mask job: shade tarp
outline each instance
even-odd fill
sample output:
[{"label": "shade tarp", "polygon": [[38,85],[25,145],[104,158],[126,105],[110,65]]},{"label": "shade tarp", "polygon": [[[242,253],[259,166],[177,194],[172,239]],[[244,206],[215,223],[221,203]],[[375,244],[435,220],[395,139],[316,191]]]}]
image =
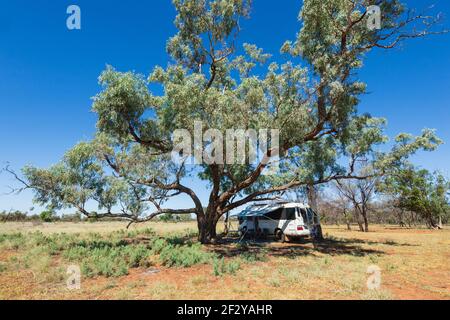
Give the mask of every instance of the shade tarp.
[{"label": "shade tarp", "polygon": [[254,217],[263,216],[268,213],[272,212],[283,207],[280,205],[271,205],[269,206],[257,207],[253,206],[248,208],[244,210],[238,214],[238,217]]}]

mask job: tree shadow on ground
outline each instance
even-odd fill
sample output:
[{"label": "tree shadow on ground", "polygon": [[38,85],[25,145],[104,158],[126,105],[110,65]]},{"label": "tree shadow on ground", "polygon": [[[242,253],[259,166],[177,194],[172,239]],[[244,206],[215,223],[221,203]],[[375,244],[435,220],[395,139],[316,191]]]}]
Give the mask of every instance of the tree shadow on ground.
[{"label": "tree shadow on ground", "polygon": [[355,239],[326,239],[320,242],[313,242],[309,239],[300,239],[294,242],[284,243],[277,243],[269,239],[259,240],[252,240],[239,244],[238,239],[228,238],[223,240],[220,246],[211,247],[212,251],[222,256],[229,257],[237,257],[245,253],[257,254],[263,252],[269,256],[278,257],[282,256],[292,258],[311,255],[318,253],[326,254],[331,256],[342,255],[349,255],[361,257],[373,254],[380,255],[386,252],[374,249],[364,248],[360,245],[368,243]]},{"label": "tree shadow on ground", "polygon": [[363,244],[372,245],[380,245],[399,246],[403,246],[407,247],[407,246],[411,247],[418,246],[420,246],[416,244],[402,243],[401,243],[391,240],[378,241],[364,240],[352,238],[349,238],[345,239],[341,239],[339,240],[344,242],[347,241],[353,243]]}]

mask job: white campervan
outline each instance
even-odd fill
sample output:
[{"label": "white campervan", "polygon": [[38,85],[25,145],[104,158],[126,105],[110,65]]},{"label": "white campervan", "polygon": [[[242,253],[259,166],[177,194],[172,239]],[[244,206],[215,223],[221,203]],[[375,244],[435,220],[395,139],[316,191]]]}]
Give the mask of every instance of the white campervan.
[{"label": "white campervan", "polygon": [[278,240],[283,242],[291,238],[310,236],[314,237],[321,236],[321,230],[319,216],[307,205],[300,203],[278,203],[258,205],[253,205],[238,215],[240,233],[244,236],[249,235],[273,235]]}]

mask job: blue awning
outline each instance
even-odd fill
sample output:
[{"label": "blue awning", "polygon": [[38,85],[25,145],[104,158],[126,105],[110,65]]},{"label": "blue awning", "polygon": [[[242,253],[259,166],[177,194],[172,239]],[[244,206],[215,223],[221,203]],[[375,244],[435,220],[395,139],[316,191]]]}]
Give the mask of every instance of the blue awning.
[{"label": "blue awning", "polygon": [[260,207],[256,206],[252,206],[244,210],[238,214],[238,217],[252,217],[263,216],[268,213],[272,212],[283,207],[282,205],[268,205]]}]

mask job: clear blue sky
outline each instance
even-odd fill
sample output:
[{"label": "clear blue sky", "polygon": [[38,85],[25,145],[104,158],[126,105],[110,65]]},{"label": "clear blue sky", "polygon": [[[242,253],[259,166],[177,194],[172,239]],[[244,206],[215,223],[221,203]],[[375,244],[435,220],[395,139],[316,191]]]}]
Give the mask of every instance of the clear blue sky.
[{"label": "clear blue sky", "polygon": [[[14,168],[19,169],[26,164],[46,167],[57,162],[66,150],[77,142],[91,137],[95,128],[95,115],[90,112],[91,99],[99,90],[96,78],[108,63],[122,71],[133,70],[147,74],[157,65],[165,66],[168,60],[165,51],[166,40],[176,32],[172,22],[175,14],[170,0],[151,1],[133,0],[122,1],[100,0],[61,0],[9,1],[3,0],[0,7],[0,163],[10,162]],[[391,137],[400,131],[418,134],[423,127],[436,128],[440,137],[450,143],[450,34],[408,41],[402,48],[391,51],[378,51],[370,55],[361,74],[361,79],[368,83],[370,94],[363,97],[360,110],[388,118],[388,133]],[[242,41],[256,44],[270,53],[277,53],[282,43],[288,39],[294,39],[299,27],[297,17],[302,1],[286,0],[255,0],[251,19],[243,23]],[[440,170],[450,177],[450,145],[445,143],[437,152],[420,154],[414,158],[415,163],[431,170]],[[0,210],[13,208],[26,210],[32,206],[30,192],[17,196],[0,196]],[[424,8],[429,3],[435,3],[437,10],[444,13],[446,26],[450,29],[450,0],[405,0],[411,7]],[[82,12],[82,31],[69,31],[66,27],[66,8],[71,4],[80,5]],[[5,186],[14,183],[9,176],[2,174],[0,178],[0,193],[7,192]]]}]

